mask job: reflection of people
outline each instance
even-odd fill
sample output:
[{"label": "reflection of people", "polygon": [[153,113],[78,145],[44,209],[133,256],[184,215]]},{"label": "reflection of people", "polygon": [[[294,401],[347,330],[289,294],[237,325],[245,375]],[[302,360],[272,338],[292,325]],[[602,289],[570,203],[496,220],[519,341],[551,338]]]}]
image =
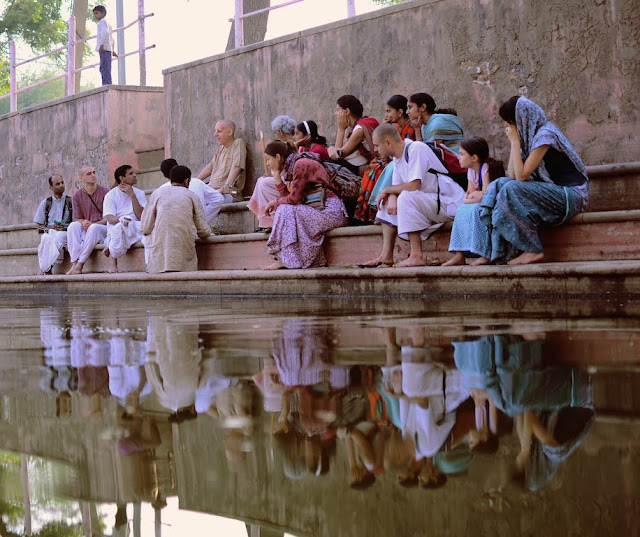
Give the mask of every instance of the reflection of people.
[{"label": "reflection of people", "polygon": [[552,478],[560,464],[569,457],[586,437],[593,420],[593,392],[588,375],[581,371],[560,366],[545,366],[542,357],[542,341],[538,339],[529,340],[519,336],[494,335],[470,341],[454,343],[456,363],[466,378],[466,383],[475,393],[474,398],[488,398],[498,408],[510,416],[514,416],[521,448],[516,460],[516,474],[525,479],[525,485],[532,490],[540,488]]},{"label": "reflection of people", "polygon": [[195,394],[200,380],[201,352],[198,341],[198,325],[183,324],[174,319],[151,317],[149,325],[148,360],[145,366],[146,374],[160,404],[180,418],[195,416]]}]

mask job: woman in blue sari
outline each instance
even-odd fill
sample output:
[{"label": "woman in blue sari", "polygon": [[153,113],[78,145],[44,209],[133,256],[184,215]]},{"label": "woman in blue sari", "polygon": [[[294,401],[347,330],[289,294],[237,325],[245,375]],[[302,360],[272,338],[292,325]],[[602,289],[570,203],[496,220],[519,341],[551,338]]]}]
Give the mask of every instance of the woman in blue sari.
[{"label": "woman in blue sari", "polygon": [[456,251],[471,251],[481,256],[472,264],[477,265],[506,262],[510,265],[521,265],[541,262],[544,258],[542,245],[538,235],[538,228],[561,225],[577,214],[585,211],[588,205],[588,178],[584,164],[564,134],[548,120],[541,107],[526,98],[515,96],[503,104],[499,111],[501,117],[506,123],[505,130],[511,146],[507,176],[491,182],[479,205],[475,206],[466,237],[469,243],[464,245],[464,236],[459,236],[460,242],[456,247]]},{"label": "woman in blue sari", "polygon": [[415,130],[416,140],[420,141],[437,143],[458,154],[463,133],[460,121],[455,110],[451,109],[437,109],[434,99],[426,93],[417,93],[410,96],[407,109],[407,113]]},{"label": "woman in blue sari", "polygon": [[511,146],[508,168],[509,178],[501,178],[491,183],[481,203],[480,218],[488,228],[491,262],[507,262],[511,265],[520,265],[540,262],[545,257],[538,233],[540,227],[561,225],[575,215],[586,210],[588,203],[588,179],[585,166],[567,138],[557,127],[547,120],[545,113],[538,105],[523,97],[514,96],[502,105],[499,112],[506,125],[505,130]]}]

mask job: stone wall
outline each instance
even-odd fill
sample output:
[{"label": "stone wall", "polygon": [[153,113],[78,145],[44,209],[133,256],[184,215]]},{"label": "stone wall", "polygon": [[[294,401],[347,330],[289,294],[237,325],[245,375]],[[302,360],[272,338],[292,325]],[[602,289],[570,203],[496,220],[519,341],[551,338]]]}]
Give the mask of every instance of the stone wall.
[{"label": "stone wall", "polygon": [[506,159],[508,147],[497,112],[501,103],[514,94],[526,95],[540,104],[555,123],[566,132],[588,164],[638,160],[640,64],[640,23],[637,0],[554,0],[547,2],[532,0],[415,0],[404,4],[165,70],[167,153],[195,169],[203,168],[217,148],[212,129],[217,118],[226,117],[235,120],[250,149],[249,178],[254,178],[263,170],[258,134],[261,129],[268,138],[270,120],[278,114],[287,114],[299,121],[314,118],[330,141],[335,135],[334,103],[341,94],[353,93],[363,101],[365,113],[381,119],[386,99],[395,93],[410,94],[421,90],[432,94],[439,106],[457,108],[467,134],[486,136],[498,156]]},{"label": "stone wall", "polygon": [[163,146],[164,140],[164,109],[162,89],[121,86],[97,89],[0,117],[0,203],[3,209],[0,213],[0,226],[30,222],[40,201],[50,194],[47,178],[54,173],[61,173],[65,179],[69,196],[79,187],[76,171],[77,167],[85,163],[95,166],[99,182],[107,186],[115,168],[125,162],[137,168],[138,160],[135,149]]}]

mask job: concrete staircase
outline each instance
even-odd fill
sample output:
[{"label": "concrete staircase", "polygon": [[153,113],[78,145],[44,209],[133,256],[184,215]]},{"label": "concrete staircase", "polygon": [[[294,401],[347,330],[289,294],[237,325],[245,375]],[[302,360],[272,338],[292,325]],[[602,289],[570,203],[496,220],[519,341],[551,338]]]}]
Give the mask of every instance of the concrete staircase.
[{"label": "concrete staircase", "polygon": [[[538,266],[550,268],[552,263],[560,270],[566,269],[569,263],[585,262],[594,267],[605,264],[597,270],[618,266],[611,261],[640,261],[640,162],[590,167],[590,211],[574,218],[565,226],[542,230],[541,235],[548,263]],[[271,261],[266,249],[267,235],[252,232],[257,222],[244,203],[226,204],[221,211],[220,228],[223,235],[211,237],[197,243],[200,271],[248,271],[261,269]],[[330,267],[346,267],[373,256],[380,250],[381,228],[377,226],[339,228],[328,233],[325,242],[325,249]],[[13,277],[37,274],[37,246],[39,238],[32,225],[0,227],[0,276]],[[449,257],[448,248],[451,226],[447,225],[422,245],[425,261],[445,260]],[[136,245],[119,263],[121,270],[128,272],[144,272],[142,245]],[[86,272],[104,272],[107,268],[106,260],[98,248],[87,263]],[[396,259],[408,256],[408,244],[398,240]],[[151,154],[158,158],[160,148],[145,152],[143,162],[150,165]],[[144,169],[143,179],[152,181],[154,167]],[[352,271],[353,277],[361,280],[368,271]],[[56,271],[63,272],[68,269],[68,258]],[[505,267],[489,267],[492,272],[510,270]],[[451,271],[438,267],[438,274],[443,275]],[[399,269],[393,269],[392,274],[400,275]],[[277,276],[282,279],[285,273],[280,271]],[[373,273],[383,275],[379,268]],[[468,270],[461,266],[455,270]]]}]

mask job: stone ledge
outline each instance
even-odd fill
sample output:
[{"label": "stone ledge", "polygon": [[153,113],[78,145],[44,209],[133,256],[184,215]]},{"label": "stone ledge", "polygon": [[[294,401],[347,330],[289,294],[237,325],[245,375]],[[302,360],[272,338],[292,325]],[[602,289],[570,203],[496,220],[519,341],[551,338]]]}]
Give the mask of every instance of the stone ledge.
[{"label": "stone ledge", "polygon": [[382,297],[455,297],[459,300],[473,297],[502,298],[522,303],[521,311],[527,308],[526,296],[556,301],[559,297],[594,297],[604,299],[608,297],[628,297],[624,300],[616,298],[615,308],[637,311],[640,292],[640,260],[540,264],[518,267],[501,266],[467,267],[432,267],[373,269],[341,269],[337,268],[271,271],[253,270],[225,270],[159,274],[136,273],[9,277],[0,277],[0,295],[45,293],[50,296],[89,295],[120,295],[183,296],[194,295],[227,296]]}]

